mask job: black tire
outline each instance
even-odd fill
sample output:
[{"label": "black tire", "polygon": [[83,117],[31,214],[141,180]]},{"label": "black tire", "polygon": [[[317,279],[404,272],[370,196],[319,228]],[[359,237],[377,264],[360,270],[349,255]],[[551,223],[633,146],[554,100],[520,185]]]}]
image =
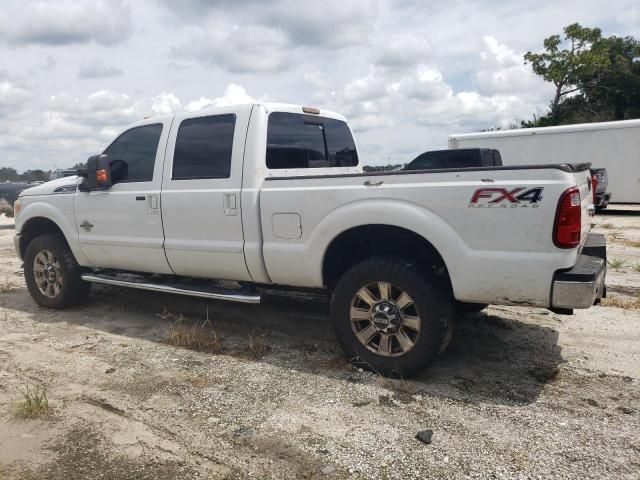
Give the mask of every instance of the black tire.
[{"label": "black tire", "polygon": [[[60,309],[81,303],[86,299],[90,291],[91,284],[82,280],[81,276],[83,270],[76,261],[74,256],[63,237],[58,234],[48,234],[34,238],[27,247],[24,260],[24,272],[26,284],[31,295],[38,305],[52,309]],[[57,292],[52,296],[48,296],[43,293],[37,283],[34,268],[36,258],[42,251],[51,253],[57,264],[56,274],[60,280],[60,285]]]},{"label": "black tire", "polygon": [[489,306],[488,304],[472,303],[468,303],[464,302],[454,301],[454,309],[456,313],[472,315],[480,312]]},{"label": "black tire", "polygon": [[[448,289],[438,283],[433,275],[423,271],[414,263],[404,259],[388,257],[373,257],[355,265],[342,276],[335,287],[331,304],[331,312],[335,333],[342,348],[354,364],[386,376],[399,377],[406,377],[421,371],[429,365],[441,349],[450,330],[452,309],[451,296]],[[376,335],[379,337],[377,349],[381,350],[382,333],[376,333],[366,345],[360,341],[356,335],[355,330],[361,327],[360,333],[369,328],[379,329],[379,324],[367,319],[352,322],[351,315],[352,302],[361,302],[361,298],[357,294],[364,286],[377,286],[379,281],[391,284],[389,298],[400,299],[399,291],[406,292],[413,301],[409,304],[415,307],[412,314],[402,310],[391,310],[393,319],[396,311],[400,312],[403,332],[407,332],[404,326],[404,320],[407,315],[419,318],[420,326],[419,333],[412,340],[412,347],[404,351],[398,340],[397,332],[390,335],[395,337],[388,344],[394,356],[387,356],[374,352]],[[372,316],[375,310],[372,306],[369,311]],[[385,296],[378,293],[381,298]]]}]

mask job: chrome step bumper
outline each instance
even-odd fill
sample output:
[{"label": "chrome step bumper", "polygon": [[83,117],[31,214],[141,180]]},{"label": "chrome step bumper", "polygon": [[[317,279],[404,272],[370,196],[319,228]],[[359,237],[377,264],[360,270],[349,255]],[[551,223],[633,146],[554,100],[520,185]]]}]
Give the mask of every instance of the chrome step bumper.
[{"label": "chrome step bumper", "polygon": [[82,279],[89,282],[145,290],[166,293],[212,299],[254,304],[260,303],[261,297],[259,293],[251,291],[240,290],[213,289],[179,283],[154,283],[143,279],[131,278],[120,278],[116,275],[102,274],[83,274]]},{"label": "chrome step bumper", "polygon": [[551,307],[555,309],[583,309],[591,307],[594,303],[605,295],[606,261],[606,238],[601,234],[590,234],[581,254],[576,263],[571,269],[556,272],[553,282],[551,300]]}]

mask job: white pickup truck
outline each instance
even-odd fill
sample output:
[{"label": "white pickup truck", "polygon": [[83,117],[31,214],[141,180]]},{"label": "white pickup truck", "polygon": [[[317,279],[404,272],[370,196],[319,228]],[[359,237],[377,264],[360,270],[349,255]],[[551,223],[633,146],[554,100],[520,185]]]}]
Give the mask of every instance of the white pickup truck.
[{"label": "white pickup truck", "polygon": [[[606,268],[605,237],[589,234],[591,200],[588,164],[464,168],[363,174],[350,126],[339,114],[307,107],[267,103],[231,107],[146,119],[129,127],[101,154],[90,158],[84,171],[25,190],[16,203],[16,251],[23,260],[27,287],[38,305],[59,309],[85,300],[92,282],[242,302],[258,302],[263,288],[321,289],[331,294],[331,310],[336,334],[347,355],[358,363],[385,374],[409,374],[425,367],[448,342],[456,312],[481,309],[488,304],[539,306],[563,313],[589,307],[603,295]],[[235,290],[221,287],[236,282]]]}]

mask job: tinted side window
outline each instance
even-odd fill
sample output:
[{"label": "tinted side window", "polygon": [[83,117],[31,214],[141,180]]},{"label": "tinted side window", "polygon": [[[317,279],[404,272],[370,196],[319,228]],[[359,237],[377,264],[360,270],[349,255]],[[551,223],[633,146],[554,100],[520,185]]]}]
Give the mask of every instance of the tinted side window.
[{"label": "tinted side window", "polygon": [[467,150],[450,150],[448,153],[448,160],[447,165],[450,168],[467,168],[480,166],[479,157],[478,159],[475,151]]},{"label": "tinted side window", "polygon": [[231,114],[195,118],[182,121],[178,130],[174,154],[172,179],[179,179],[228,178],[230,174],[231,162],[235,124],[235,115]]},{"label": "tinted side window", "polygon": [[344,121],[298,114],[275,112],[269,115],[266,163],[269,169],[300,168],[315,168],[345,166],[354,166],[358,164],[358,160],[354,142],[349,129]]},{"label": "tinted side window", "polygon": [[121,166],[118,175],[114,175],[115,183],[124,182],[140,182],[152,180],[158,146],[162,130],[162,124],[154,124],[134,128],[125,132],[118,137],[103,153],[109,156],[110,160],[124,160],[126,165]]},{"label": "tinted side window", "polygon": [[436,169],[447,168],[446,161],[446,156],[441,152],[428,152],[422,154],[412,161],[407,167],[408,171],[409,170]]}]

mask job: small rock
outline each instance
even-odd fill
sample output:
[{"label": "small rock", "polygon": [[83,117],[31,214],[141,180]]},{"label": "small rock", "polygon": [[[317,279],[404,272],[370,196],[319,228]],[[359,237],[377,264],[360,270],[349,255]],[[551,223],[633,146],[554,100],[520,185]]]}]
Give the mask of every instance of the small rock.
[{"label": "small rock", "polygon": [[422,442],[426,444],[430,444],[432,440],[433,431],[431,430],[422,430],[424,431],[420,431],[417,433],[415,438]]},{"label": "small rock", "polygon": [[254,430],[248,427],[241,427],[236,429],[232,432],[234,436],[239,437],[249,437],[254,435]]},{"label": "small rock", "polygon": [[635,411],[631,408],[623,406],[621,406],[616,409],[624,414],[633,414],[634,412]]},{"label": "small rock", "polygon": [[110,367],[105,370],[106,375],[107,374],[110,374],[114,372],[115,372],[116,369],[114,367]]},{"label": "small rock", "polygon": [[327,465],[322,468],[321,469],[321,473],[324,475],[329,475],[337,470],[336,469],[333,465]]}]

